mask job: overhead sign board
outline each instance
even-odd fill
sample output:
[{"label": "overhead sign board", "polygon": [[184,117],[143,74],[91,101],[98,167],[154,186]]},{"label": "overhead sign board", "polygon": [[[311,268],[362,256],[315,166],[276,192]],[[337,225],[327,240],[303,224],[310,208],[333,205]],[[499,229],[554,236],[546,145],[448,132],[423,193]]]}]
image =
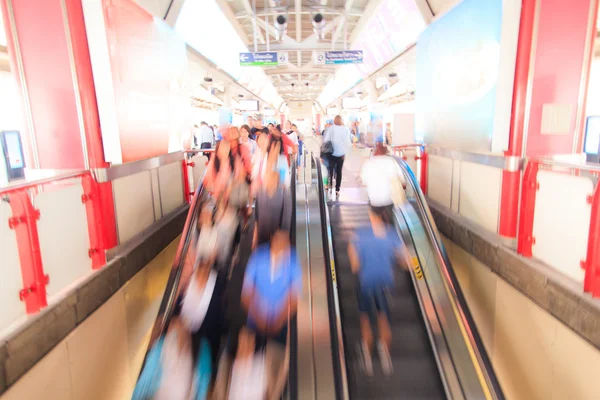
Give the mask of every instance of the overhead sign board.
[{"label": "overhead sign board", "polygon": [[240,66],[267,66],[288,65],[288,52],[259,52],[253,53],[249,52],[239,53]]},{"label": "overhead sign board", "polygon": [[326,65],[349,64],[363,64],[363,50],[349,50],[347,51],[335,51],[315,52],[314,65]]}]

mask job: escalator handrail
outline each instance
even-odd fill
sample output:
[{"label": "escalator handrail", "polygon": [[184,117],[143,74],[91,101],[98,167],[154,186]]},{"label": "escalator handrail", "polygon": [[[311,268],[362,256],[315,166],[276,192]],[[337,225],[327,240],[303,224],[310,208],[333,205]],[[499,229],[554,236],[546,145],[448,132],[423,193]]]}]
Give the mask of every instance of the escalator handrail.
[{"label": "escalator handrail", "polygon": [[[298,343],[297,320],[297,314],[289,320],[289,349],[290,353],[288,375],[288,398],[291,400],[298,400],[298,375],[297,364]],[[290,181],[292,213],[290,228],[290,243],[294,249],[296,245],[296,182],[297,178],[296,173],[296,157],[291,157],[291,174]]]},{"label": "escalator handrail", "polygon": [[474,352],[478,365],[484,376],[488,391],[492,395],[494,399],[502,400],[505,398],[497,377],[467,303],[449,258],[444,248],[441,237],[433,220],[433,218],[424,194],[421,189],[417,179],[408,165],[407,162],[396,156],[392,156],[397,162],[407,178],[407,181],[414,193],[420,213],[423,217],[423,224],[433,246],[438,259],[438,264],[441,268],[443,273],[441,275],[447,282],[447,287],[458,309],[460,316],[460,323],[467,327],[465,330],[468,341]]},{"label": "escalator handrail", "polygon": [[[204,179],[203,175],[193,197],[186,219],[182,234],[176,254],[172,264],[172,267],[165,290],[165,294],[161,302],[155,323],[153,327],[148,349],[149,351],[156,339],[163,335],[174,310],[174,305],[177,299],[178,290],[183,267],[184,256],[187,252],[193,236],[192,231],[199,212],[202,200],[206,192],[203,183]],[[140,374],[143,370],[143,365],[140,371]]]},{"label": "escalator handrail", "polygon": [[349,400],[348,380],[346,366],[343,334],[342,329],[340,308],[336,277],[336,267],[332,239],[330,218],[324,186],[320,159],[312,155],[313,162],[317,171],[317,180],[321,221],[321,225],[325,265],[330,270],[326,273],[327,279],[327,288],[328,294],[327,298],[330,324],[330,334],[333,356],[333,362],[335,381],[335,390],[337,400]]}]

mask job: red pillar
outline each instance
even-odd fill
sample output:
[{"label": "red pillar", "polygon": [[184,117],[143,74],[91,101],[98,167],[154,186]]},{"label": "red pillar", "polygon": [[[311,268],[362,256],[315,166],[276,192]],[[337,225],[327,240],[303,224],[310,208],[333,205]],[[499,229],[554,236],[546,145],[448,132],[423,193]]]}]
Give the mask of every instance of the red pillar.
[{"label": "red pillar", "polygon": [[[536,15],[536,0],[523,0],[521,14],[515,71],[513,99],[511,113],[509,144],[509,148],[505,155],[519,158],[523,156],[523,144],[527,110],[527,99],[530,82],[529,77],[532,58],[533,35]],[[499,228],[499,235],[510,238],[516,238],[519,211],[520,171],[509,171],[503,170]]]}]

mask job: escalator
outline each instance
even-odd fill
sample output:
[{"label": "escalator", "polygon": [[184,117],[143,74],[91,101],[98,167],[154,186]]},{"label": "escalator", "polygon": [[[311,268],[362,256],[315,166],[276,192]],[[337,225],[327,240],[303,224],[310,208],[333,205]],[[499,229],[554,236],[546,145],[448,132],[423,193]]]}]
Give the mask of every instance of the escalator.
[{"label": "escalator", "polygon": [[392,318],[391,323],[393,339],[390,351],[394,368],[392,376],[385,376],[382,372],[376,350],[372,352],[374,375],[367,378],[362,371],[360,344],[360,323],[356,295],[357,279],[351,271],[347,248],[352,232],[357,228],[370,225],[367,204],[352,204],[329,201],[323,185],[320,160],[312,157],[319,187],[323,243],[325,250],[325,261],[330,289],[331,344],[336,373],[336,399],[445,399],[504,399],[503,394],[473,320],[422,193],[416,179],[405,162],[397,158],[406,178],[408,205],[395,211],[395,223],[397,231],[407,246],[413,264],[408,271],[399,269],[395,275],[395,289],[389,296]]},{"label": "escalator", "polygon": [[[175,310],[177,301],[194,269],[194,264],[198,234],[196,226],[203,204],[208,200],[209,196],[203,185],[199,184],[189,209],[182,235],[156,319],[153,326],[146,356],[158,339],[165,335],[170,320]],[[227,280],[224,297],[226,306],[223,311],[228,332],[222,332],[221,348],[224,347],[225,338],[232,330],[236,332],[246,322],[247,316],[241,305],[241,292],[246,264],[252,251],[253,220],[248,230],[240,230],[238,243],[234,252],[233,262]],[[289,400],[297,399],[298,386],[297,379],[296,361],[297,349],[297,328],[296,316],[289,321],[289,369],[287,383],[282,398]],[[290,244],[295,247],[296,239],[296,211],[293,207],[290,224]],[[296,192],[296,168],[291,168],[290,190],[293,204],[295,204]],[[146,357],[140,371],[142,372],[148,359]]]}]

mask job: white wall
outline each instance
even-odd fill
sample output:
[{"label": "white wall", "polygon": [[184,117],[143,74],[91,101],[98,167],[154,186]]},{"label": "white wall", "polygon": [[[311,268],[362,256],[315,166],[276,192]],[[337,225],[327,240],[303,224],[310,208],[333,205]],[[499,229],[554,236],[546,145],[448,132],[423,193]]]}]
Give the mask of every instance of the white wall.
[{"label": "white wall", "polygon": [[14,400],[42,398],[49,400],[79,400],[130,399],[146,352],[152,327],[155,320],[179,241],[178,237],[97,310],[63,340],[7,391],[1,396],[2,400]]},{"label": "white wall", "polygon": [[289,114],[288,118],[292,121],[296,121],[300,119],[304,119],[304,125],[308,127],[308,130],[304,130],[304,132],[300,126],[299,127],[302,133],[306,134],[312,131],[313,122],[312,103],[310,102],[288,102]]},{"label": "white wall", "polygon": [[600,369],[600,351],[571,330],[505,281],[480,262],[457,245],[443,237],[444,245],[448,253],[471,312],[491,361],[507,399],[524,399],[531,400],[562,399],[595,400],[600,398],[600,387],[597,374]]}]

